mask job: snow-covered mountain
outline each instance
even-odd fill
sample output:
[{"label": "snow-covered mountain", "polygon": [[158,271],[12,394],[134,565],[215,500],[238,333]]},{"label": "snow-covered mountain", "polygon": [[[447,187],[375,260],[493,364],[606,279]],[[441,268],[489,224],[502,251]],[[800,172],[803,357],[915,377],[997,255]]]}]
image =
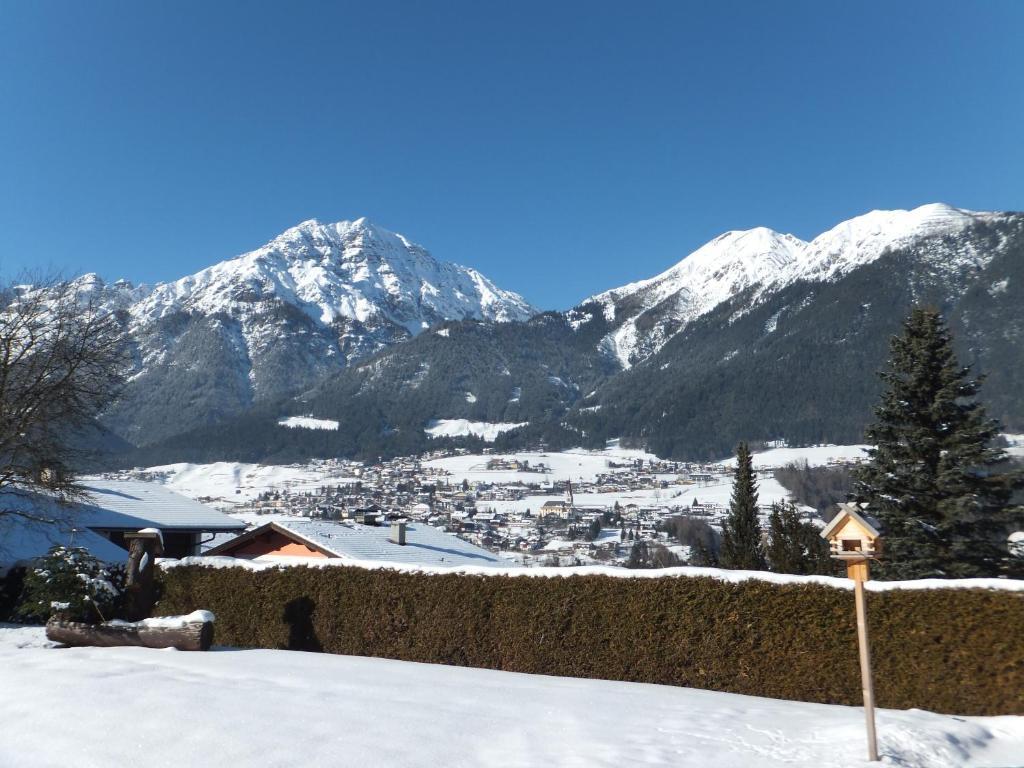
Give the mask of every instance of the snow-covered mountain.
[{"label": "snow-covered mountain", "polygon": [[596,295],[585,301],[601,305],[605,318],[616,327],[601,341],[606,351],[614,355],[625,368],[655,353],[691,320],[709,311],[726,299],[754,285],[772,283],[784,269],[795,261],[806,244],[798,238],[761,227],[745,231],[728,232],[709,242],[668,270],[659,275]]},{"label": "snow-covered mountain", "polygon": [[321,325],[353,321],[365,326],[396,325],[413,335],[442,320],[472,318],[499,321],[524,320],[536,311],[519,295],[500,289],[476,270],[435,260],[423,247],[364,219],[327,224],[312,219],[287,230],[262,248],[213,266],[172,283],[158,285],[131,309],[138,322],[152,321],[183,309],[203,314],[244,315],[253,302],[268,298],[296,306]]},{"label": "snow-covered mountain", "polygon": [[474,319],[501,322],[526,319],[536,312],[520,295],[500,289],[475,269],[438,261],[410,240],[363,219],[325,224],[312,219],[289,229],[262,247],[170,283],[136,287],[123,281],[107,285],[95,275],[86,275],[75,281],[83,292],[93,294],[123,316],[134,344],[135,368],[127,397],[111,417],[130,440],[146,442],[168,434],[162,421],[136,418],[139,411],[164,411],[163,402],[182,408],[167,426],[177,430],[183,420],[200,424],[313,385],[328,374],[445,320]]},{"label": "snow-covered mountain", "polygon": [[[653,355],[693,320],[742,292],[752,288],[751,303],[798,281],[832,281],[878,259],[884,253],[919,241],[955,235],[974,223],[999,219],[1006,214],[968,211],[941,204],[929,204],[913,210],[873,211],[844,222],[809,242],[762,227],[749,230],[728,232],[709,242],[660,275],[598,294],[583,303],[596,302],[614,328],[602,341],[603,348],[627,368]],[[989,253],[969,243],[951,259],[946,248],[936,266],[951,270],[969,264],[982,266]]]},{"label": "snow-covered mountain", "polygon": [[[962,360],[986,374],[985,395],[990,413],[1012,431],[1024,430],[1024,214],[969,212],[940,204],[907,211],[875,211],[843,223],[807,242],[764,228],[724,233],[660,275],[596,295],[568,312],[538,314],[519,323],[530,311],[520,298],[499,291],[475,275],[428,260],[420,249],[364,223],[299,226],[261,249],[175,283],[154,288],[88,284],[121,310],[136,339],[138,373],[127,396],[106,419],[117,434],[147,448],[126,461],[149,465],[188,460],[291,461],[313,456],[371,456],[409,454],[464,438],[436,434],[438,424],[519,425],[494,436],[498,449],[544,442],[550,447],[599,446],[613,437],[635,442],[663,456],[702,458],[731,451],[738,440],[853,443],[863,438],[890,340],[911,307],[922,302],[940,308],[948,319]],[[451,322],[433,332],[418,333],[424,324],[446,316],[514,320],[510,322]],[[288,429],[317,422],[331,429]]]}]

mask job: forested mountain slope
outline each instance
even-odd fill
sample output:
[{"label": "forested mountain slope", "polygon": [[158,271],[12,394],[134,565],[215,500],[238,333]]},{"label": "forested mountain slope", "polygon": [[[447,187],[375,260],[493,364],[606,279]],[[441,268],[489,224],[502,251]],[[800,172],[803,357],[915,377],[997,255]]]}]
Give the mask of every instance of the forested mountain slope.
[{"label": "forested mountain slope", "polygon": [[[314,455],[376,455],[412,453],[452,442],[431,438],[425,430],[438,419],[462,419],[493,424],[528,424],[499,435],[496,449],[544,442],[550,446],[599,445],[613,437],[640,444],[663,456],[701,458],[728,453],[738,440],[786,439],[794,443],[859,441],[880,387],[875,373],[885,364],[889,341],[914,303],[932,304],[946,313],[963,360],[988,376],[982,393],[991,411],[1010,431],[1024,429],[1024,214],[972,213],[944,206],[926,206],[912,211],[874,212],[842,224],[807,243],[766,230],[725,234],[658,277],[603,293],[564,313],[545,313],[525,322],[496,323],[472,320],[445,323],[328,376],[298,396],[266,402],[238,416],[154,444],[146,454],[147,462],[228,458],[288,460]],[[339,430],[329,433],[284,429],[277,421],[295,414],[339,421]],[[480,441],[467,437],[460,442],[479,448]]]}]

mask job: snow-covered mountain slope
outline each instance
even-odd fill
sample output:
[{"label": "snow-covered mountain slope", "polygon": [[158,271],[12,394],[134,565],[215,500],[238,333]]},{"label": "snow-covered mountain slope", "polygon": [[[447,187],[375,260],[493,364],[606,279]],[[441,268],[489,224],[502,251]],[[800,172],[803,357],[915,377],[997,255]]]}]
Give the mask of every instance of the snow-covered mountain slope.
[{"label": "snow-covered mountain slope", "polygon": [[927,238],[955,235],[974,223],[1002,218],[1006,214],[968,211],[939,203],[926,205],[912,210],[873,211],[846,221],[817,237],[806,245],[799,257],[780,272],[776,284],[787,285],[798,280],[818,281],[835,279],[877,259],[885,252]]},{"label": "snow-covered mountain slope", "polygon": [[285,231],[263,247],[171,283],[159,285],[131,309],[133,316],[143,323],[182,309],[205,314],[244,314],[252,302],[262,299],[276,299],[299,308],[324,326],[340,321],[356,321],[367,326],[387,322],[403,327],[412,335],[445,319],[524,320],[536,312],[517,294],[502,290],[474,269],[436,261],[425,249],[362,218],[328,225],[311,219]]},{"label": "snow-covered mountain slope", "polygon": [[[134,345],[135,369],[127,398],[111,418],[131,440],[146,442],[180,429],[182,418],[196,426],[265,401],[312,386],[328,374],[442,321],[469,319],[503,322],[530,318],[536,311],[519,295],[499,288],[474,269],[435,260],[423,247],[363,219],[326,224],[311,219],[286,231],[262,247],[170,283],[138,287],[122,282],[106,285],[95,274],[78,278],[77,285],[123,315]],[[162,414],[152,423],[143,424],[124,410],[152,412],[154,404]],[[173,402],[178,417],[160,405]]]},{"label": "snow-covered mountain slope", "polygon": [[627,368],[638,358],[644,358],[655,352],[689,321],[712,309],[723,301],[753,285],[774,281],[784,268],[792,264],[806,244],[798,238],[762,227],[749,230],[728,232],[708,243],[668,270],[655,277],[599,294],[588,300],[600,304],[608,321],[616,323],[617,328],[602,341],[606,349]]},{"label": "snow-covered mountain slope", "polygon": [[[924,240],[955,236],[974,223],[1002,218],[1005,214],[972,212],[941,204],[929,204],[913,210],[873,211],[840,224],[809,242],[762,227],[749,230],[728,232],[709,242],[660,275],[598,294],[582,303],[596,302],[614,328],[602,341],[602,347],[626,369],[656,353],[689,323],[740,293],[751,288],[751,303],[798,281],[832,281],[878,259],[885,252]],[[959,252],[952,248],[942,248],[937,266],[951,268],[965,264],[983,265],[986,252],[969,246]]]}]

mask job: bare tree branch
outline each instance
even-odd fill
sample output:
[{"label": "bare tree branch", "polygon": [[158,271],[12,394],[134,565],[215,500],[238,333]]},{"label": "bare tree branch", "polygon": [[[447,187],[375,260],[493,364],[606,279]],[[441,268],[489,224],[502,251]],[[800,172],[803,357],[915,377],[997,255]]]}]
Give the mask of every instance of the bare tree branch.
[{"label": "bare tree branch", "polygon": [[[12,284],[0,288],[0,498],[43,493],[59,503],[81,498],[83,492],[74,474],[83,434],[96,426],[96,417],[113,403],[124,385],[129,362],[124,329],[118,317],[103,307],[94,294],[79,291],[73,283],[51,280],[34,285]],[[0,501],[0,513],[39,518],[33,513]]]}]

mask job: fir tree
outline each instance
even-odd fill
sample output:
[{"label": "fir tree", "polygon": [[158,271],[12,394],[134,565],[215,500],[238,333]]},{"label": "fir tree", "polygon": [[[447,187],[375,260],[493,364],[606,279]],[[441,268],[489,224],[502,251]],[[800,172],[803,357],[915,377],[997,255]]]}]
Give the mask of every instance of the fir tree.
[{"label": "fir tree", "polygon": [[761,532],[758,516],[758,503],[757,486],[754,475],[751,456],[748,445],[742,441],[737,448],[737,466],[729,513],[723,525],[722,543],[719,558],[721,565],[726,568],[752,570],[762,570],[766,569],[761,542]]},{"label": "fir tree", "polygon": [[940,314],[933,309],[915,308],[903,325],[903,333],[892,340],[888,368],[880,374],[886,388],[875,411],[876,420],[866,431],[870,460],[855,473],[855,498],[868,503],[868,509],[883,525],[884,547],[880,570],[882,578],[959,577],[997,576],[1018,573],[1024,561],[1009,556],[1007,534],[1022,527],[1020,508],[1011,509],[1009,502],[1014,488],[1020,485],[1020,476],[1000,470],[1006,453],[993,442],[1001,430],[997,421],[988,419],[982,405],[976,399],[982,379],[970,377],[970,369],[959,365],[953,350],[951,336]]},{"label": "fir tree", "polygon": [[794,504],[773,503],[769,521],[769,538],[766,555],[770,570],[781,573],[804,574],[832,574],[835,568],[830,556],[828,543],[820,537],[819,531],[814,525],[802,520]]}]

